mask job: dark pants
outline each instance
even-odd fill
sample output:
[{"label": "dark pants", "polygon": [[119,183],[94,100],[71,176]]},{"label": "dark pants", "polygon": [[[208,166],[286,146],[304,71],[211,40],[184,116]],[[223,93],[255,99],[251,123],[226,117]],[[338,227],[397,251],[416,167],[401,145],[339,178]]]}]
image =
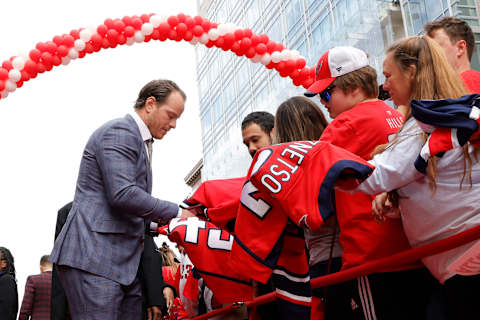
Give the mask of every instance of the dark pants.
[{"label": "dark pants", "polygon": [[66,266],[58,266],[58,276],[65,290],[71,314],[73,320],[102,320],[106,319],[117,320],[123,319],[132,320],[137,320],[141,318],[141,309],[142,305],[141,286],[137,276],[131,285],[125,286],[120,284],[112,280],[77,269]]},{"label": "dark pants", "polygon": [[464,320],[475,319],[480,319],[480,310],[479,306],[480,298],[480,275],[468,276],[456,275],[445,281],[444,285],[448,310],[449,312],[449,319],[460,319]]}]

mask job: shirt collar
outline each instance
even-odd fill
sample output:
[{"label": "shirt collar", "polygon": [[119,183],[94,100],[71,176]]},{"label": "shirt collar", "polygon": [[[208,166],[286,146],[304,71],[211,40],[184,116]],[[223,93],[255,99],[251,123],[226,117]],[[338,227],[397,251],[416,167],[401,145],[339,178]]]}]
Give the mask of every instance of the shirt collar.
[{"label": "shirt collar", "polygon": [[136,123],[138,127],[141,134],[141,136],[143,140],[144,141],[152,139],[152,136],[148,128],[144,122],[137,113],[136,111],[131,111],[130,114],[132,116]]}]

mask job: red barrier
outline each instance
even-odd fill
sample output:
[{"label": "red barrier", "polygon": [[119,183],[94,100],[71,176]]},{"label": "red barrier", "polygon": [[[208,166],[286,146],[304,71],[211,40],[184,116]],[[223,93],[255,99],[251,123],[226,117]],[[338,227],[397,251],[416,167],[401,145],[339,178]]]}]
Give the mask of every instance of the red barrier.
[{"label": "red barrier", "polygon": [[[480,239],[480,225],[444,239],[440,240],[415,248],[404,251],[388,257],[382,258],[339,272],[317,278],[311,281],[312,288],[317,288],[346,281],[375,272],[382,272],[386,267],[399,266],[421,259],[421,258],[437,254],[457,247],[475,240]],[[274,292],[256,298],[244,303],[248,307],[252,307],[273,301],[277,298]],[[196,320],[207,319],[213,316],[227,311],[235,306],[230,305],[231,308],[225,307],[201,316],[192,318],[192,320]],[[217,313],[215,311],[222,311]]]}]

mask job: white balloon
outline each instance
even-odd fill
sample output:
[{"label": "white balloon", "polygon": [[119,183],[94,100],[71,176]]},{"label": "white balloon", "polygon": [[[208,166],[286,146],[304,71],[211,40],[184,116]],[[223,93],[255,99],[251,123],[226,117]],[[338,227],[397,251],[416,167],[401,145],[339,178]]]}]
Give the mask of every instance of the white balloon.
[{"label": "white balloon", "polygon": [[14,69],[18,70],[22,70],[24,67],[26,61],[25,60],[23,57],[18,56],[13,59],[12,64],[14,68]]},{"label": "white balloon", "polygon": [[292,57],[295,61],[296,60],[300,57],[300,54],[298,50],[291,50]]},{"label": "white balloon", "polygon": [[217,27],[219,34],[219,36],[221,36],[225,35],[228,31],[228,26],[225,24],[219,24]]},{"label": "white balloon", "polygon": [[62,58],[62,65],[67,65],[69,64],[71,60],[70,57],[66,56]]},{"label": "white balloon", "polygon": [[219,31],[216,29],[210,29],[208,33],[208,36],[210,40],[214,41],[218,39],[219,35]]},{"label": "white balloon", "polygon": [[260,62],[262,56],[261,56],[257,54],[255,56],[250,59],[253,63],[257,63]]},{"label": "white balloon", "polygon": [[167,22],[167,17],[163,15],[153,15],[150,19],[150,23],[152,24],[154,28],[157,28],[161,23],[166,22]]},{"label": "white balloon", "polygon": [[84,29],[82,30],[81,30],[79,35],[81,40],[85,41],[83,42],[88,42],[91,38],[93,34],[93,32],[89,29]]},{"label": "white balloon", "polygon": [[78,40],[75,40],[74,44],[75,50],[76,48],[79,52],[80,51],[84,50],[86,45],[84,41],[80,39],[76,39]]},{"label": "white balloon", "polygon": [[145,39],[145,38],[141,31],[136,31],[134,35],[134,40],[139,43],[144,41]]},{"label": "white balloon", "polygon": [[261,57],[260,61],[263,65],[267,65],[271,62],[272,58],[271,58],[270,54],[266,53]]},{"label": "white balloon", "polygon": [[280,54],[281,55],[281,59],[282,61],[286,61],[290,59],[291,55],[290,52],[291,51],[287,49],[283,49]]},{"label": "white balloon", "polygon": [[5,90],[9,92],[14,92],[16,90],[17,86],[15,82],[11,80],[7,80],[5,83]]},{"label": "white balloon", "polygon": [[276,51],[272,53],[271,58],[274,63],[277,63],[281,61],[281,56],[280,52]]},{"label": "white balloon", "polygon": [[71,48],[69,51],[68,56],[71,59],[77,59],[79,56],[78,52],[75,48]]},{"label": "white balloon", "polygon": [[195,45],[199,42],[199,38],[195,37],[194,36],[190,42],[190,44]]},{"label": "white balloon", "polygon": [[130,46],[134,44],[135,42],[135,41],[134,37],[129,37],[128,39],[127,37],[126,44]]},{"label": "white balloon", "polygon": [[8,73],[8,78],[14,82],[20,81],[19,80],[21,79],[21,75],[20,71],[15,69],[11,69]]},{"label": "white balloon", "polygon": [[200,43],[205,44],[209,41],[209,38],[207,34],[205,32],[198,40]]},{"label": "white balloon", "polygon": [[144,23],[141,28],[141,31],[143,35],[149,35],[153,33],[154,27],[151,23]]},{"label": "white balloon", "polygon": [[8,97],[9,93],[9,92],[5,90],[6,91],[1,92],[1,96],[3,99]]}]

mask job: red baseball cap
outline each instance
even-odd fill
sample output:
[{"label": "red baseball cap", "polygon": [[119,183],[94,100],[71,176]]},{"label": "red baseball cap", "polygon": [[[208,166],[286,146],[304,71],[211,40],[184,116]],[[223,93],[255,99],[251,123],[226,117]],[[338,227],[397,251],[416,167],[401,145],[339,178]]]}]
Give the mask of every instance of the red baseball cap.
[{"label": "red baseball cap", "polygon": [[309,87],[307,92],[303,93],[306,97],[312,97],[323,91],[339,76],[355,71],[368,65],[368,58],[366,53],[359,49],[353,47],[343,46],[335,47],[329,50],[322,55],[317,64],[315,71],[315,82]]}]

